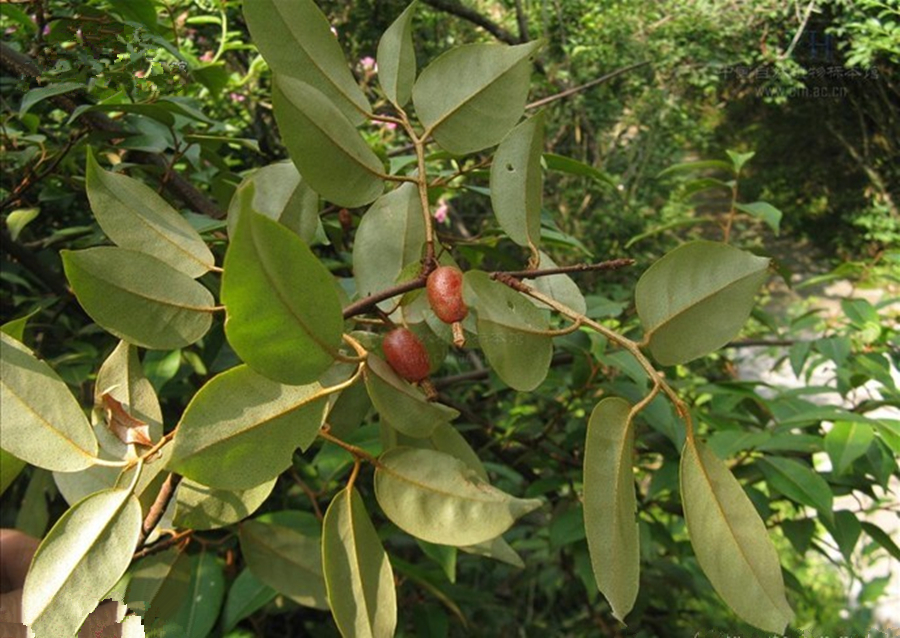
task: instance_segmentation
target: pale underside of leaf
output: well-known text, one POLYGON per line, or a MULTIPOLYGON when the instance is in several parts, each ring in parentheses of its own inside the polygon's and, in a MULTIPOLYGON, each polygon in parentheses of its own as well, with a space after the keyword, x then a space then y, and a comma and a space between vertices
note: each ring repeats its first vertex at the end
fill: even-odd
POLYGON ((50 470, 65 471, 78 471, 91 466, 99 451, 97 443, 86 417, 65 384, 46 363, 39 360, 22 344, 4 333, 0 333, 0 399, 3 408, 0 414, 0 441, 4 449, 22 460, 50 470))
POLYGON ((584 458, 584 504, 585 530, 594 573, 600 590, 610 603, 615 617, 622 621, 631 610, 638 593, 640 563, 639 539, 632 467, 633 433, 630 417, 632 405, 623 399, 613 397, 602 400, 595 408, 590 418, 584 458))
POLYGON ((779 561, 764 524, 746 494, 723 462, 698 442, 688 439, 682 455, 681 482, 685 516, 692 545, 699 563, 717 591, 735 612, 748 622, 768 631, 782 633, 794 615, 786 601, 779 561))

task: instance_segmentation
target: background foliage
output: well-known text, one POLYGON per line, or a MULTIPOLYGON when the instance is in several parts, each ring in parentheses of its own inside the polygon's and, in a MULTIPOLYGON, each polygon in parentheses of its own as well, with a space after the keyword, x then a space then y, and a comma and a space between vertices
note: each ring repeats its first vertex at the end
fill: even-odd
MULTIPOLYGON (((540 233, 550 258, 564 265, 626 256, 638 261, 631 269, 576 275, 589 317, 630 336, 639 326, 631 295, 639 275, 665 252, 691 238, 721 239, 727 225, 733 243, 775 258, 794 290, 772 279, 739 344, 698 361, 665 369, 672 385, 695 406, 697 427, 714 453, 726 458, 775 538, 795 619, 788 635, 864 634, 878 624, 872 613, 889 581, 869 575, 900 555, 894 540, 867 515, 896 512, 898 428, 896 289, 900 232, 897 111, 900 26, 896 9, 881 2, 653 2, 468 2, 479 26, 453 2, 422 2, 416 11, 414 41, 420 70, 449 48, 462 43, 546 39, 532 70, 532 102, 613 74, 598 84, 545 104, 545 181, 540 233), (871 301, 846 298, 826 312, 809 298, 836 281, 849 281, 854 291, 881 290, 871 301), (783 364, 807 384, 800 389, 743 378, 747 370, 783 364)), ((272 74, 253 44, 239 2, 123 2, 91 0, 77 5, 52 1, 3 4, 2 157, 3 270, 0 294, 3 322, 58 373, 84 406, 93 404, 114 341, 89 319, 69 291, 60 253, 107 244, 84 192, 92 177, 87 148, 103 167, 135 177, 179 209, 221 265, 227 244, 225 215, 244 176, 288 156, 272 111, 272 74)), ((693 635, 698 632, 750 633, 715 594, 690 550, 677 483, 683 434, 663 400, 652 402, 639 424, 635 457, 642 569, 639 598, 626 627, 616 623, 594 580, 582 521, 582 463, 588 418, 601 395, 640 399, 646 382, 627 357, 599 336, 578 332, 557 339, 556 357, 546 380, 533 392, 516 392, 462 355, 450 354, 434 381, 443 402, 462 413, 456 425, 477 451, 494 486, 527 499, 541 497, 548 505, 520 520, 505 537, 525 563, 519 567, 464 554, 401 534, 375 508, 370 487, 360 488, 397 576, 401 635, 509 635, 551 630, 555 635, 693 635)), ((316 443, 307 454, 294 454, 289 471, 256 489, 251 522, 210 530, 190 514, 174 514, 177 528, 194 529, 186 553, 162 552, 150 558, 208 594, 193 635, 336 635, 320 592, 275 591, 252 575, 270 534, 300 543, 334 497, 351 511, 360 495, 343 490, 354 463, 333 445, 316 443)), ((464 163, 436 157, 446 183, 431 192, 437 230, 468 268, 519 270, 529 253, 506 237, 492 217, 486 164, 477 153, 464 163)), ((218 323, 202 342, 132 358, 161 400, 152 421, 170 431, 203 383, 238 363, 218 323)), ((3 458, 3 523, 42 537, 75 498, 58 475, 3 458)), ((375 96, 378 38, 407 6, 402 1, 320 2, 367 97, 375 96)), ((327 205, 309 231, 321 263, 340 280, 352 273, 351 250, 364 234, 363 210, 327 205)), ((382 123, 361 129, 378 158, 399 166, 411 152, 398 128, 382 123)), ((378 445, 378 428, 372 416, 347 439, 367 449, 378 445)), ((184 613, 171 601, 150 606, 166 621, 184 613)), ((243 520, 251 511, 236 511, 222 517, 243 520)), ((140 499, 152 504, 157 484, 140 499)))

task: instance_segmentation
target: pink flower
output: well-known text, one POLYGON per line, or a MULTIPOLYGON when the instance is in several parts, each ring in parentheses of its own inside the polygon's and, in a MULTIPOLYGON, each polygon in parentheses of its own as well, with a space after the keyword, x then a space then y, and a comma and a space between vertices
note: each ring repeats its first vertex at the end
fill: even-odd
POLYGON ((231 92, 230 94, 229 92, 229 98, 233 101, 240 103, 245 101, 246 100, 246 96, 235 92, 231 92))
POLYGON ((201 62, 208 63, 213 61, 214 57, 214 53, 210 50, 204 53, 199 59, 201 62))
POLYGON ((136 71, 134 75, 135 75, 136 78, 144 78, 146 74, 144 71, 136 71))
POLYGON ((377 64, 375 60, 370 56, 366 56, 361 59, 359 63, 363 70, 369 72, 373 71, 377 71, 377 64))
POLYGON ((330 29, 332 33, 335 37, 338 37, 338 33, 335 27, 332 26, 330 29))
POLYGON ((398 125, 394 122, 383 122, 382 125, 386 130, 392 131, 396 130, 397 126, 398 125))
POLYGON ((446 222, 448 218, 449 212, 449 206, 446 200, 442 199, 438 201, 438 206, 435 210, 433 214, 435 221, 442 224, 446 222))

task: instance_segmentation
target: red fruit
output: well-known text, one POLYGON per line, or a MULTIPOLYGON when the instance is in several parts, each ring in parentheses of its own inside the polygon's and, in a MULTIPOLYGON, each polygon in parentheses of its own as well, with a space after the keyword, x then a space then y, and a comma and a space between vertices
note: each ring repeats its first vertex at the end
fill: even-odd
POLYGON ((415 334, 405 328, 396 328, 385 336, 382 343, 382 348, 388 363, 399 376, 411 382, 417 382, 426 378, 429 373, 430 364, 427 352, 424 346, 415 334))
POLYGON ((463 275, 457 268, 450 266, 441 266, 434 270, 428 277, 426 286, 429 303, 436 316, 442 321, 450 324, 462 321, 468 314, 469 310, 463 299, 462 292, 463 275))

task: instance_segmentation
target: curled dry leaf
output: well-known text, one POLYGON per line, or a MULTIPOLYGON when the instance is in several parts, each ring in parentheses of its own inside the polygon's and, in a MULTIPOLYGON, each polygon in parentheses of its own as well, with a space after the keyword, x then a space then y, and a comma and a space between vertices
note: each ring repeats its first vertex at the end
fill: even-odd
POLYGON ((149 447, 153 445, 150 435, 148 424, 132 416, 120 402, 107 392, 101 395, 102 406, 105 412, 107 426, 114 435, 125 444, 136 444, 149 447))

